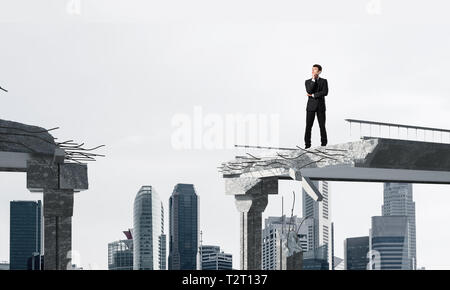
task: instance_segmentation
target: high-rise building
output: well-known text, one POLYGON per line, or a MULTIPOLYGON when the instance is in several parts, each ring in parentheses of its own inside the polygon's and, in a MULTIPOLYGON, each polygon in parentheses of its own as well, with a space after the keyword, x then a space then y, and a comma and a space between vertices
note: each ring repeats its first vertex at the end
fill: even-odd
POLYGON ((112 242, 108 244, 108 270, 133 270, 133 241, 131 231, 124 231, 125 236, 126 235, 127 239, 112 242))
POLYGON ((199 248, 200 259, 201 263, 201 270, 232 270, 232 254, 225 253, 221 251, 219 246, 207 245, 201 245, 199 248))
POLYGON ((44 257, 41 253, 37 252, 34 252, 30 258, 28 258, 27 265, 27 269, 30 270, 43 270, 44 268, 44 257))
POLYGON ((9 270, 9 264, 8 262, 0 261, 0 270, 9 270))
POLYGON ((408 183, 384 183, 384 203, 382 206, 382 216, 396 216, 400 215, 407 216, 408 224, 408 243, 410 257, 409 258, 412 269, 416 269, 417 265, 416 248, 416 230, 415 207, 415 203, 413 200, 413 191, 412 184, 408 183))
POLYGON ((159 254, 160 255, 159 260, 160 261, 159 266, 161 270, 166 270, 167 268, 167 238, 166 234, 162 234, 160 237, 159 241, 159 245, 160 249, 159 254))
POLYGON ((166 248, 164 230, 164 210, 158 194, 152 186, 142 186, 137 194, 134 202, 133 225, 133 270, 165 270, 166 248))
POLYGON ((42 255, 42 206, 41 201, 10 201, 10 270, 25 270, 30 269, 30 262, 33 257, 38 255, 42 255))
POLYGON ((347 238, 344 242, 344 270, 366 270, 369 262, 369 256, 368 258, 369 250, 369 236, 364 236, 360 237, 347 238))
POLYGON ((290 217, 283 216, 281 217, 268 217, 265 221, 265 226, 263 230, 262 261, 262 270, 281 270, 281 260, 280 258, 283 246, 282 245, 286 243, 286 237, 281 234, 285 234, 289 231, 296 231, 299 239, 302 251, 306 252, 308 249, 308 229, 312 228, 315 220, 309 219, 304 220, 296 216, 290 217))
POLYGON ((370 231, 369 245, 370 249, 370 261, 369 259, 370 269, 391 270, 408 270, 412 269, 410 262, 409 247, 408 219, 407 216, 374 216, 372 219, 372 227, 370 231))
POLYGON ((323 245, 316 248, 303 253, 302 269, 305 270, 328 270, 330 269, 330 265, 328 257, 328 255, 329 251, 327 243, 323 245))
POLYGON ((169 249, 169 257, 168 261, 169 269, 178 270, 193 270, 197 269, 198 242, 199 240, 199 198, 196 193, 194 186, 191 184, 177 184, 174 188, 173 192, 169 200, 169 222, 170 226, 169 249))
POLYGON ((331 268, 331 257, 332 253, 331 248, 331 231, 330 233, 331 223, 330 201, 329 194, 329 186, 327 181, 313 181, 313 183, 322 195, 324 200, 320 201, 316 201, 313 199, 303 189, 303 205, 302 203, 303 211, 303 217, 313 219, 313 223, 309 225, 308 232, 308 252, 318 248, 325 249, 328 263, 331 268))

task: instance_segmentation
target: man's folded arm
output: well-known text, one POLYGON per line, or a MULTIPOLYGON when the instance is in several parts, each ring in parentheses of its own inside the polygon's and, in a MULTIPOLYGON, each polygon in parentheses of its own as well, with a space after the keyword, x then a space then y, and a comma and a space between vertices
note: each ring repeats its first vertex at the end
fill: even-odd
POLYGON ((322 98, 328 95, 328 85, 327 80, 324 80, 324 85, 322 89, 322 90, 315 92, 314 95, 315 98, 322 98))
POLYGON ((313 94, 316 88, 316 82, 314 82, 310 80, 306 80, 305 83, 306 90, 308 94, 313 94))

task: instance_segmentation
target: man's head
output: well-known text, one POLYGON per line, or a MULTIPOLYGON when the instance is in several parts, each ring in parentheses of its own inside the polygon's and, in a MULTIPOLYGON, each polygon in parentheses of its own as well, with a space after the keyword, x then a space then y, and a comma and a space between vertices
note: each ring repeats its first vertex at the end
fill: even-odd
POLYGON ((314 64, 312 68, 312 72, 314 75, 318 75, 322 72, 322 68, 321 65, 317 64, 314 64))

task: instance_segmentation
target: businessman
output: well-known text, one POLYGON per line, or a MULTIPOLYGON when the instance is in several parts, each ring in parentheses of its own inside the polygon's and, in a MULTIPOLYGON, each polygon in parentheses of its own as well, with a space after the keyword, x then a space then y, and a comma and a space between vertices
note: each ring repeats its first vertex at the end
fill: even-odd
POLYGON ((306 111, 306 126, 304 139, 305 143, 305 149, 311 147, 311 132, 315 117, 317 114, 318 123, 319 123, 321 139, 321 146, 326 146, 328 141, 327 136, 325 125, 325 119, 326 121, 325 113, 326 109, 325 102, 325 98, 328 94, 328 84, 326 79, 319 77, 322 71, 322 67, 318 64, 314 64, 312 70, 312 78, 305 81, 305 85, 308 98, 307 106, 306 111))

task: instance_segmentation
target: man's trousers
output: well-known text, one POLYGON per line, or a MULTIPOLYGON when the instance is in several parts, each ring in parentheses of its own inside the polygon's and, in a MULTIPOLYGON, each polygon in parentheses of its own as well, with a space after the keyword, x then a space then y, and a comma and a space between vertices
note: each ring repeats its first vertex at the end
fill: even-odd
POLYGON ((307 111, 306 118, 306 126, 304 139, 306 147, 311 145, 311 133, 315 117, 316 113, 320 129, 321 141, 321 145, 326 147, 327 143, 327 135, 326 131, 325 124, 326 117, 325 110, 321 111, 307 111))

